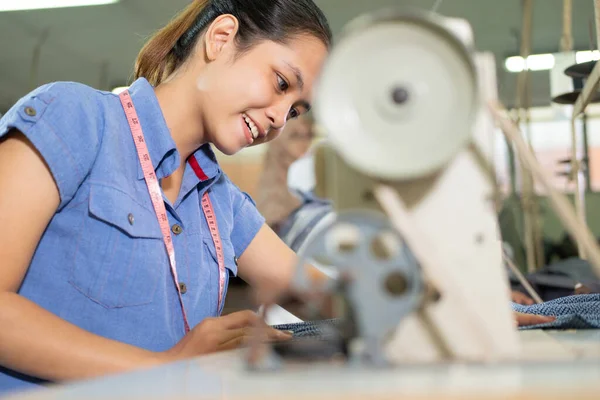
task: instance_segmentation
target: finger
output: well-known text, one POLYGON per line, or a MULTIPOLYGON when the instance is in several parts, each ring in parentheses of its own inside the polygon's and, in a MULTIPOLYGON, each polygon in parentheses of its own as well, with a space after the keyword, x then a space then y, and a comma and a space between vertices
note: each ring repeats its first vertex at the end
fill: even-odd
POLYGON ((218 345, 219 350, 229 350, 238 348, 246 345, 257 339, 260 343, 271 342, 282 342, 293 339, 293 335, 287 331, 281 331, 271 328, 266 331, 259 332, 256 330, 251 330, 243 328, 236 331, 236 336, 230 338, 218 345))
POLYGON ((293 332, 291 331, 284 331, 269 327, 266 331, 266 336, 268 340, 277 341, 285 341, 289 340, 293 338, 293 332))
POLYGON ((250 335, 251 330, 247 328, 239 328, 235 329, 227 329, 222 331, 219 335, 219 346, 221 346, 225 343, 238 340, 241 337, 250 335))
POLYGON ((557 317, 549 316, 544 316, 532 314, 516 313, 516 320, 518 326, 528 326, 541 324, 548 323, 555 321, 557 317))
POLYGON ((224 351, 236 349, 245 345, 249 342, 250 338, 251 337, 242 335, 231 339, 225 342, 220 344, 218 347, 218 351, 224 351))
POLYGON ((259 316, 254 312, 250 310, 246 310, 229 314, 220 318, 223 327, 229 329, 236 329, 254 325, 259 324, 257 323, 262 322, 259 316))

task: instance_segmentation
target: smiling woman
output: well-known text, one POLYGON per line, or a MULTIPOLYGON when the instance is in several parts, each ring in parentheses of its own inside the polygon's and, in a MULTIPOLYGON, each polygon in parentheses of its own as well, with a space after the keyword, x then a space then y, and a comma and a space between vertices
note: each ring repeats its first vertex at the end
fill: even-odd
MULTIPOLYGON (((0 121, 0 287, 0 393, 46 382, 72 380, 107 374, 236 347, 246 342, 249 327, 260 322, 252 311, 220 317, 230 275, 238 275, 259 289, 266 286, 275 291, 287 287, 297 256, 265 225, 251 198, 242 192, 223 174, 209 145, 228 155, 275 138, 288 120, 308 111, 314 83, 330 46, 331 34, 324 16, 311 0, 197 0, 151 38, 137 58, 134 83, 120 95, 98 91, 80 84, 59 82, 45 85, 22 97, 0 121)), ((269 329, 271 339, 286 340, 288 335, 269 329)))

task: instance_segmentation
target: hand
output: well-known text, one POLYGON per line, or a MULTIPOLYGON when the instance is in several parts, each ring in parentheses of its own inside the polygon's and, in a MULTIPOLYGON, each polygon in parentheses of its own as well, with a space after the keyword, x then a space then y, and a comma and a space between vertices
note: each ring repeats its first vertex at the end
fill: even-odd
POLYGON ((178 343, 172 348, 160 354, 168 361, 181 360, 199 355, 238 348, 248 343, 254 333, 258 334, 259 328, 266 341, 284 341, 292 338, 292 334, 268 327, 256 313, 248 310, 234 313, 219 318, 207 318, 195 327, 178 343))
POLYGON ((553 322, 557 318, 552 316, 545 316, 515 312, 515 322, 517 326, 527 326, 536 325, 540 324, 553 322))
POLYGON ((511 294, 511 300, 515 303, 523 305, 532 305, 535 303, 533 299, 519 291, 512 291, 511 294))

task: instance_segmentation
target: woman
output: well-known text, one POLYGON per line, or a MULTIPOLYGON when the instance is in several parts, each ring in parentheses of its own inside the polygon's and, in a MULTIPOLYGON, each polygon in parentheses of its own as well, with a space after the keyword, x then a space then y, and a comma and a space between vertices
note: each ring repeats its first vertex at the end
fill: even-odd
MULTIPOLYGON (((58 83, 42 86, 19 100, 0 122, 0 392, 21 389, 46 381, 62 381, 92 377, 172 361, 239 346, 258 317, 248 311, 220 317, 229 274, 238 274, 255 287, 285 288, 290 278, 295 255, 266 225, 249 197, 239 191, 220 170, 209 144, 230 156, 247 146, 261 144, 278 136, 286 121, 308 111, 312 88, 328 50, 332 37, 326 19, 312 0, 196 0, 146 44, 137 58, 134 83, 123 98, 74 83, 58 83), (164 235, 171 236, 176 261, 175 274, 171 269, 164 235), (156 205, 150 195, 154 176, 161 182, 156 205), (166 213, 170 232, 161 233, 160 212, 166 213), (148 152, 135 150, 138 142, 144 142, 148 152), (142 126, 141 134, 131 129, 130 124, 142 126), (125 116, 129 107, 138 114, 125 116)), ((270 339, 285 340, 290 336, 272 329, 270 339)))

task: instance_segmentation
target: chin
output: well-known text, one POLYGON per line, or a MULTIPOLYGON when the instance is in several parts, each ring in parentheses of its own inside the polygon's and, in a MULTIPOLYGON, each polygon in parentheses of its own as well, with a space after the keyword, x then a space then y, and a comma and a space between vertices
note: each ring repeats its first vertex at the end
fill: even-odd
POLYGON ((228 156, 230 156, 234 155, 239 152, 239 151, 243 149, 237 144, 227 143, 229 144, 217 143, 213 143, 214 146, 222 153, 228 156))

